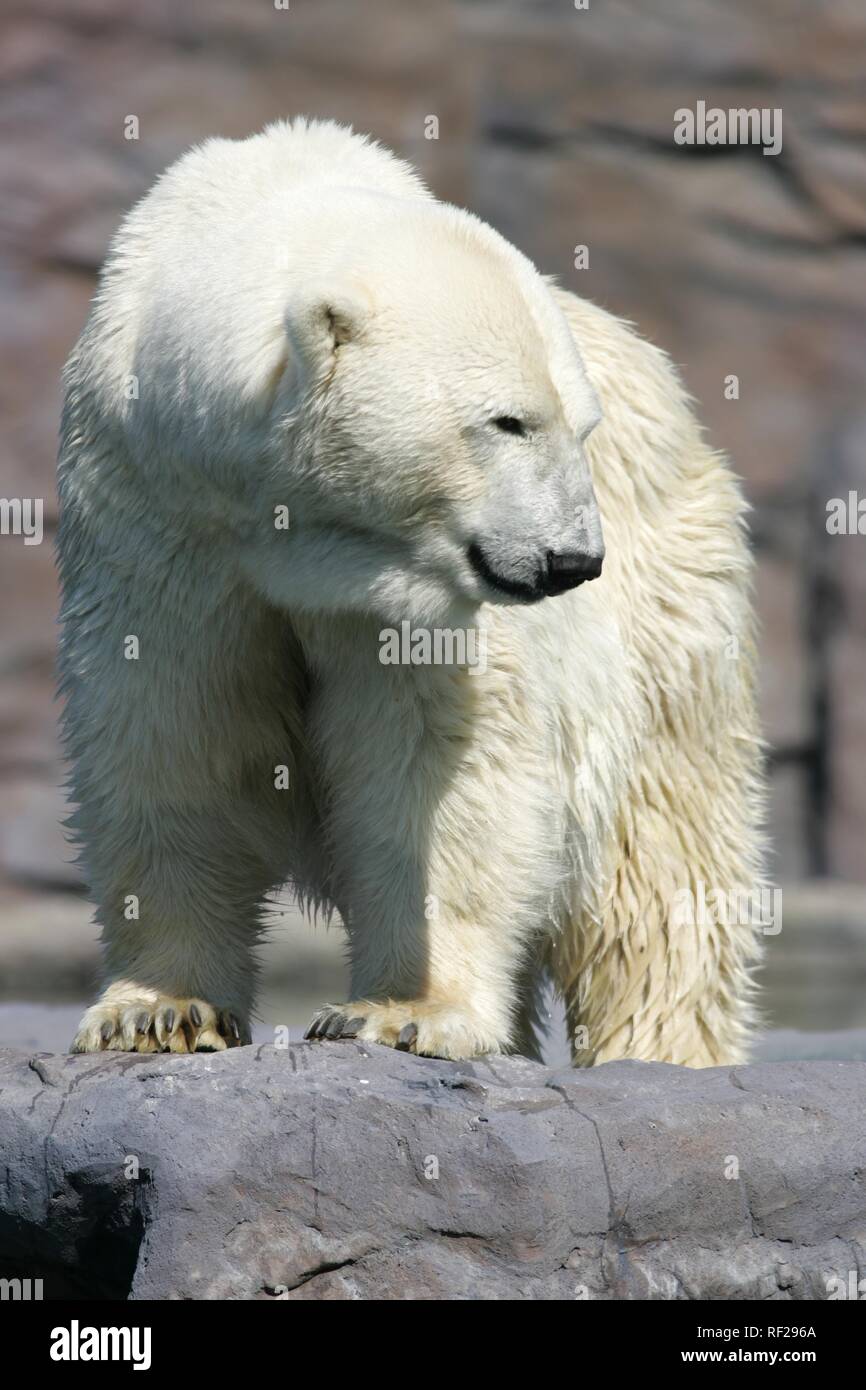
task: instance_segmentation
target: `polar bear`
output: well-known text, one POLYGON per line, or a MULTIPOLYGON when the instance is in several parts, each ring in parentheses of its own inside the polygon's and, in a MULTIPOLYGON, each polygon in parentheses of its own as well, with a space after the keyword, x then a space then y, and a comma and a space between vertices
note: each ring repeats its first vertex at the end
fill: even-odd
POLYGON ((706 446, 669 360, 614 317, 547 282, 526 258, 474 215, 435 200, 410 168, 377 144, 335 124, 295 120, 240 142, 212 139, 177 161, 125 220, 112 247, 89 320, 68 364, 59 466, 64 724, 75 806, 71 819, 103 931, 106 988, 82 1019, 72 1050, 217 1050, 249 1041, 256 986, 255 950, 274 889, 288 881, 312 913, 339 913, 348 934, 352 996, 317 1013, 308 1037, 357 1039, 453 1059, 518 1050, 538 1056, 544 978, 563 995, 576 1065, 633 1057, 701 1066, 742 1061, 754 1022, 753 974, 762 935, 751 914, 682 909, 715 894, 752 894, 761 880, 761 748, 754 703, 755 649, 742 493, 724 461, 706 446))

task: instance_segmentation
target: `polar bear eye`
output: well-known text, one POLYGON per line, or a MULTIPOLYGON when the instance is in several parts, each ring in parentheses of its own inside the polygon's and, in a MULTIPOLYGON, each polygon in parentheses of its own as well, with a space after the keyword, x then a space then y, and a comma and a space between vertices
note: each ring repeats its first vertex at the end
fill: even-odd
POLYGON ((494 418, 492 422, 496 428, 510 434, 524 436, 527 432, 525 424, 520 420, 515 417, 507 416, 500 416, 494 418))

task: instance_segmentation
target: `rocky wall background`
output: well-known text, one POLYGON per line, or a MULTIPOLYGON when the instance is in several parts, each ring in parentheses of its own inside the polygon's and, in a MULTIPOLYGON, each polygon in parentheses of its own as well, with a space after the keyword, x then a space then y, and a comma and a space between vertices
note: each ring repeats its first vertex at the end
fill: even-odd
MULTIPOLYGON (((209 134, 242 137, 274 118, 301 112, 354 123, 413 160, 439 195, 475 209, 566 285, 632 320, 678 362, 715 445, 731 453, 752 502, 763 638, 763 708, 772 764, 770 826, 786 900, 786 930, 770 944, 771 1012, 794 1027, 866 1024, 866 758, 866 535, 828 535, 825 504, 833 497, 866 497, 866 395, 863 390, 866 266, 866 8, 852 0, 590 0, 582 11, 570 0, 364 0, 292 0, 282 9, 271 0, 142 0, 2 0, 0 12, 0 497, 44 497, 47 533, 41 546, 0 535, 0 998, 78 999, 87 993, 95 959, 88 912, 57 825, 62 800, 52 683, 56 599, 51 544, 60 368, 83 323, 98 268, 120 215, 178 153, 209 134), (772 158, 753 146, 678 146, 673 141, 674 111, 702 100, 709 106, 780 108, 783 148, 772 158), (738 377, 739 398, 726 399, 725 380, 738 377), (586 247, 585 268, 575 268, 575 247, 586 247)), ((292 918, 272 974, 294 1009, 338 990, 339 943, 310 935, 292 918)))

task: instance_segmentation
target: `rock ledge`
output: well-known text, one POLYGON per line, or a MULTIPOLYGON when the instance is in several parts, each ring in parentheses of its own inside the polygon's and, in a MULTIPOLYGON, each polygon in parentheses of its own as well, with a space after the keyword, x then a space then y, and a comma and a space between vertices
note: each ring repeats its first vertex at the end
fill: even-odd
POLYGON ((587 1072, 551 1070, 519 1058, 452 1064, 346 1042, 251 1047, 220 1055, 70 1057, 10 1051, 0 1053, 0 1277, 43 1278, 45 1297, 232 1299, 825 1299, 834 1276, 848 1287, 851 1271, 866 1272, 866 1066, 859 1062, 775 1063, 702 1071, 645 1063, 612 1063, 587 1072))

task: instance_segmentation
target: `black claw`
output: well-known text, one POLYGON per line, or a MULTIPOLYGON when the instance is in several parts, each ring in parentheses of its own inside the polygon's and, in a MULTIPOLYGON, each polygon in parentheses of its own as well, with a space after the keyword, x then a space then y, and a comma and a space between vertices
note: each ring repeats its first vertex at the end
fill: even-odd
POLYGON ((228 1023, 230 1031, 236 1040, 240 1041, 240 1027, 237 1018, 233 1015, 229 1015, 228 1023))
POLYGON ((396 1050, 408 1051, 416 1040, 418 1035, 418 1027, 414 1022, 410 1022, 403 1027, 399 1033, 396 1045, 396 1050))
POLYGON ((202 1015, 196 1004, 191 1004, 189 1011, 190 1019, 194 1027, 198 1028, 201 1027, 202 1021, 202 1015))
POLYGON ((344 1026, 347 1020, 344 1014, 339 1013, 335 1013, 331 1018, 325 1030, 325 1036, 329 1039, 335 1039, 340 1037, 344 1026))
POLYGON ((111 1022, 106 1020, 101 1026, 100 1030, 100 1034, 103 1041, 106 1042, 110 1041, 114 1032, 114 1026, 111 1022))
POLYGON ((341 1036, 345 1038, 353 1038, 357 1036, 367 1020, 363 1017, 354 1017, 345 1023, 342 1030, 341 1036))
POLYGON ((137 1016, 135 1025, 137 1033, 143 1035, 148 1033, 150 1026, 150 1018, 147 1013, 143 1012, 137 1016))
POLYGON ((167 1008, 163 1015, 163 1023, 165 1031, 170 1033, 174 1030, 175 1018, 175 1012, 173 1008, 167 1008))
POLYGON ((318 1032, 322 1019, 316 1018, 311 1023, 305 1032, 304 1037, 305 1040, 314 1040, 318 1037, 318 1032))

